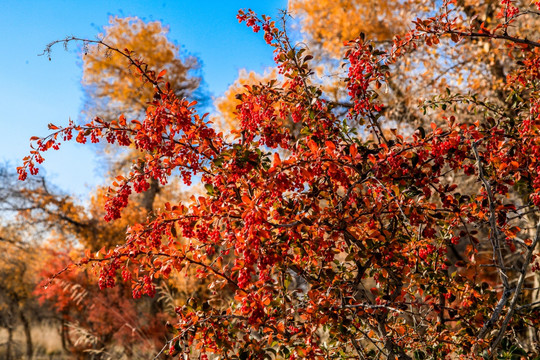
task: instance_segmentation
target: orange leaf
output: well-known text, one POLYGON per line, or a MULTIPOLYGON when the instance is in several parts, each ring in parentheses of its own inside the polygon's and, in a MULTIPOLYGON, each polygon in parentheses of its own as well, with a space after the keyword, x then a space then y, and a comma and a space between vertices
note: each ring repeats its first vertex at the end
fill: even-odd
POLYGON ((315 154, 318 152, 318 145, 313 140, 309 140, 307 145, 308 145, 312 153, 315 154))
POLYGON ((279 155, 276 151, 274 154, 274 166, 280 166, 281 164, 281 160, 279 155))
POLYGON ((248 196, 244 195, 243 195, 241 198, 244 203, 244 204, 249 205, 253 204, 252 203, 252 201, 248 196))
POLYGON ((353 158, 354 159, 358 153, 357 149, 356 144, 352 144, 350 147, 350 152, 351 158, 353 158))

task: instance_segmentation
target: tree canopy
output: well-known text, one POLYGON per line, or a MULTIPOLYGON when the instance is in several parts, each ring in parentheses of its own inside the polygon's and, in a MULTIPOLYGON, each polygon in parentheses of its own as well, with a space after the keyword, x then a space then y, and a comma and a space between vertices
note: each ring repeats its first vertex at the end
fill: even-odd
MULTIPOLYGON (((132 57, 138 59, 143 59, 150 68, 166 70, 168 80, 174 89, 177 96, 204 100, 204 93, 200 87, 202 79, 199 74, 200 62, 198 58, 182 53, 179 47, 168 38, 168 29, 158 21, 146 22, 136 17, 110 17, 110 24, 100 36, 109 46, 119 49, 129 49, 132 57)), ((110 48, 100 46, 97 42, 84 45, 83 68, 83 84, 86 90, 87 99, 86 110, 90 118, 99 115, 103 117, 109 114, 125 113, 134 116, 144 116, 148 101, 152 100, 154 90, 150 84, 142 81, 137 73, 133 73, 126 58, 110 48)))

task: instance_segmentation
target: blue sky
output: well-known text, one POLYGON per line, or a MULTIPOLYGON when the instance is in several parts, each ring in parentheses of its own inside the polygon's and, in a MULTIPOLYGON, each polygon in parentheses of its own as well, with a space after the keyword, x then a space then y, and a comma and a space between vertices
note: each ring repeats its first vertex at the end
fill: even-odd
MULTIPOLYGON (((69 118, 77 119, 82 106, 81 75, 80 58, 74 45, 67 53, 60 45, 54 50, 50 62, 46 56, 38 56, 49 42, 72 35, 92 39, 96 37, 108 22, 110 16, 136 16, 148 21, 158 20, 170 27, 170 39, 182 46, 183 50, 200 58, 203 64, 203 75, 208 88, 213 96, 219 96, 236 78, 240 69, 262 71, 272 64, 272 49, 265 44, 261 34, 255 34, 243 24, 239 24, 235 16, 240 8, 250 8, 260 14, 264 13, 276 18, 279 10, 287 7, 287 0, 256 0, 190 1, 181 0, 161 1, 132 1, 3 0, 0 15, 0 82, 0 161, 7 162, 13 167, 21 165, 21 159, 29 153, 29 137, 47 135, 47 123, 66 124, 69 118)), ((99 159, 91 147, 72 143, 63 145, 60 151, 46 152, 46 160, 43 166, 47 177, 64 191, 84 197, 95 186, 100 183, 99 159)))

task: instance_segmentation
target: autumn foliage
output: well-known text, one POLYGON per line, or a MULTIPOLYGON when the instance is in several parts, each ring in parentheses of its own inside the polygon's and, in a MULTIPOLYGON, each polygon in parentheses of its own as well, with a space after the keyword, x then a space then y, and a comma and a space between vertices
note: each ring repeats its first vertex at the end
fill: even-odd
POLYGON ((123 244, 95 254, 87 253, 80 266, 89 264, 99 271, 99 284, 103 289, 118 286, 119 277, 132 286, 133 297, 155 296, 157 282, 184 271, 207 283, 208 295, 190 298, 177 308, 172 333, 162 354, 204 359, 209 357, 238 359, 289 358, 439 359, 444 358, 532 358, 538 355, 538 260, 540 188, 540 42, 513 34, 513 25, 523 17, 538 18, 538 3, 523 7, 509 0, 497 4, 499 16, 489 25, 465 21, 460 1, 448 0, 413 21, 409 32, 393 35, 389 46, 380 46, 363 34, 345 44, 346 71, 339 84, 350 106, 345 116, 338 111, 339 104, 327 97, 312 68, 313 56, 304 46, 293 44, 284 28, 269 18, 242 10, 237 18, 259 33, 272 48, 280 77, 246 87, 238 96, 236 111, 237 128, 225 135, 216 130, 209 118, 194 111, 195 102, 178 97, 167 81, 167 71, 152 71, 129 51, 98 43, 121 56, 156 91, 142 120, 121 116, 110 122, 98 117, 85 125, 50 126, 50 136, 32 139, 34 149, 18 170, 21 179, 36 173, 43 153, 72 138, 81 143, 101 141, 134 148, 143 154, 126 174, 119 174, 108 189, 105 220, 120 220, 132 194, 147 191, 153 178, 162 184, 179 177, 187 186, 199 181, 207 192, 188 201, 166 203, 143 222, 130 225, 123 244), (386 107, 379 97, 391 84, 398 63, 415 56, 419 48, 437 49, 465 43, 474 48, 480 39, 505 49, 498 54, 512 64, 502 85, 506 97, 503 104, 468 91, 443 91, 419 104, 427 126, 400 131, 386 127, 386 107))
MULTIPOLYGON (((102 117, 117 117, 117 113, 124 113, 133 117, 144 116, 147 101, 151 100, 154 90, 151 84, 132 73, 133 69, 125 66, 125 57, 109 48, 101 47, 96 44, 89 43, 84 47, 83 66, 83 83, 86 96, 85 113, 91 118, 98 114, 102 117)), ((121 49, 129 49, 133 57, 143 59, 150 67, 167 71, 167 79, 173 85, 175 93, 178 97, 191 97, 202 99, 202 93, 200 89, 201 80, 199 72, 200 62, 196 57, 184 54, 180 50, 168 37, 168 29, 158 21, 146 22, 136 17, 119 18, 111 17, 109 23, 100 37, 105 38, 108 45, 121 49)))

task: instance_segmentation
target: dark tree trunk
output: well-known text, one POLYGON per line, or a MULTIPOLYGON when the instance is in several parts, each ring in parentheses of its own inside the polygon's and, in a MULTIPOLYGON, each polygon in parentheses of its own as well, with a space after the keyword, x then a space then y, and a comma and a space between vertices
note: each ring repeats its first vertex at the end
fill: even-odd
POLYGON ((151 213, 153 211, 155 199, 160 190, 160 185, 159 181, 152 178, 152 179, 149 180, 150 186, 148 190, 142 194, 143 196, 141 203, 142 207, 146 210, 147 214, 151 213))
POLYGON ((62 348, 63 348, 65 352, 70 353, 70 351, 69 347, 72 345, 68 335, 67 332, 67 328, 66 323, 64 319, 62 319, 61 322, 61 338, 62 348))
POLYGON ((7 325, 8 335, 8 337, 6 347, 6 360, 13 360, 12 355, 13 335, 13 326, 11 323, 7 325))
POLYGON ((33 344, 32 340, 30 323, 24 314, 23 311, 20 311, 20 316, 21 322, 22 322, 26 340, 26 348, 27 360, 31 360, 33 355, 33 344))

